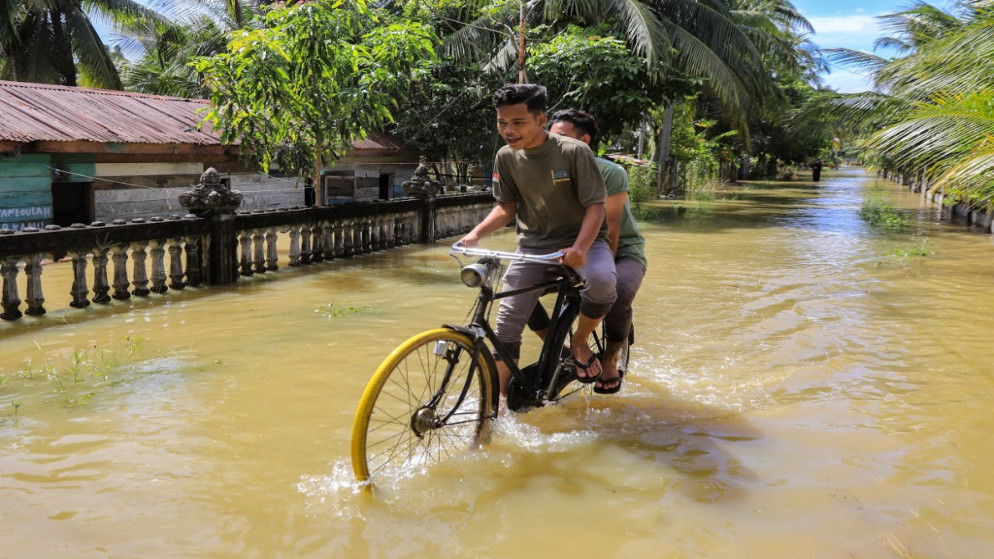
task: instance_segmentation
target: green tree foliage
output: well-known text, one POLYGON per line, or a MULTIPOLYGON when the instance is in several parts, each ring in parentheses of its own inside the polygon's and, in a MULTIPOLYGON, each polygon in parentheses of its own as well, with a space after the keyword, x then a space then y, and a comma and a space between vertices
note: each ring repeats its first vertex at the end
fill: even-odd
POLYGON ((196 69, 203 74, 212 104, 204 120, 221 130, 222 141, 240 144, 244 152, 265 169, 275 162, 282 169, 318 178, 326 162, 333 162, 359 138, 392 122, 399 100, 405 97, 410 81, 422 77, 426 62, 432 60, 433 35, 430 29, 410 21, 396 20, 387 13, 367 6, 363 0, 317 1, 276 8, 266 14, 264 28, 230 33, 225 53, 197 60, 196 69))
POLYGON ((197 2, 168 2, 155 4, 160 8, 161 19, 138 19, 116 29, 120 39, 117 44, 123 56, 119 65, 124 86, 129 90, 154 94, 198 98, 206 97, 208 93, 199 74, 191 63, 195 58, 215 55, 225 50, 227 33, 243 28, 258 28, 261 13, 258 3, 233 0, 201 0, 197 2))
POLYGON ((554 108, 576 108, 596 113, 601 130, 601 137, 607 139, 621 135, 624 130, 642 121, 647 110, 663 102, 661 94, 664 90, 656 85, 649 72, 619 38, 571 26, 548 41, 531 44, 528 55, 531 78, 549 88, 550 99, 554 100, 554 108))
POLYGON ((810 126, 812 122, 825 122, 861 142, 869 157, 881 166, 915 175, 923 174, 950 195, 979 207, 994 208, 994 70, 989 61, 994 54, 994 2, 961 0, 945 11, 920 1, 906 10, 884 17, 891 35, 878 40, 879 44, 898 47, 903 56, 890 60, 868 53, 836 51, 837 59, 863 68, 872 73, 877 91, 862 94, 823 96, 798 118, 799 126, 810 126))
POLYGON ((391 130, 400 136, 413 141, 423 150, 442 154, 453 161, 488 160, 503 143, 496 133, 494 111, 491 98, 491 93, 505 82, 502 77, 480 72, 478 65, 439 58, 430 64, 428 77, 413 82, 409 94, 397 113, 397 121, 391 130))
POLYGON ((108 48, 102 41, 91 20, 92 15, 111 21, 128 21, 137 18, 155 19, 157 15, 135 0, 91 0, 85 3, 77 0, 0 0, 0 79, 74 86, 78 85, 111 89, 122 89, 121 80, 108 48))

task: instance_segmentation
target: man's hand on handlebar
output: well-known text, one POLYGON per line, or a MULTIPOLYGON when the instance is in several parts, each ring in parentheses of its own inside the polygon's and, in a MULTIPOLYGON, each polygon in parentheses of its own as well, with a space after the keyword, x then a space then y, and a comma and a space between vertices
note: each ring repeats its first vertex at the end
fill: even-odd
POLYGON ((586 254, 575 248, 571 247, 562 250, 563 255, 561 259, 562 263, 574 269, 577 269, 583 266, 586 262, 586 254))
POLYGON ((472 232, 471 232, 465 236, 456 243, 459 245, 461 245, 465 248, 474 248, 478 245, 479 237, 472 232))

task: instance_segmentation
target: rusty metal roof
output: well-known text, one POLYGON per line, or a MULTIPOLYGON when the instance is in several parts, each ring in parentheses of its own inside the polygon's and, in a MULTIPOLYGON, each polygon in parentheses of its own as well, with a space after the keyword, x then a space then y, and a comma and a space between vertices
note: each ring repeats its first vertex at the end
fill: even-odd
MULTIPOLYGON (((221 145, 219 137, 207 123, 197 131, 201 118, 197 111, 209 107, 209 100, 180 98, 119 91, 82 88, 0 80, 0 142, 28 143, 33 142, 88 142, 111 143, 221 145)), ((417 147, 404 139, 384 133, 373 132, 364 140, 352 142, 357 153, 378 154, 417 151, 417 147)))
POLYGON ((220 145, 219 137, 206 124, 202 130, 196 130, 201 119, 196 110, 208 107, 209 101, 151 95, 128 92, 5 81, 0 81, 0 140, 25 143, 39 141, 82 141, 108 143, 181 144, 220 145))
POLYGON ((388 151, 392 152, 401 151, 417 151, 416 146, 409 141, 399 137, 384 133, 374 132, 368 135, 364 140, 357 140, 352 143, 353 147, 357 150, 382 151, 388 151))

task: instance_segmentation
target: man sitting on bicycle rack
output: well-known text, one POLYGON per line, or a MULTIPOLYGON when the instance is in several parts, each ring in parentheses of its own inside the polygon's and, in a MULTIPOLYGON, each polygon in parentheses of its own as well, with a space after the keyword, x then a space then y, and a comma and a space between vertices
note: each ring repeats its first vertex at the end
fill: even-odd
MULTIPOLYGON (((615 257, 617 273, 617 298, 604 319, 606 343, 602 356, 602 372, 594 387, 594 392, 600 394, 612 394, 620 391, 623 371, 618 370, 619 354, 629 336, 632 325, 632 304, 645 276, 647 264, 644 249, 645 241, 637 229, 628 195, 629 185, 627 172, 621 166, 602 157, 596 157, 607 189, 606 206, 609 244, 615 257)), ((576 109, 566 109, 555 112, 551 117, 550 132, 576 139, 596 148, 599 128, 593 115, 576 109)), ((548 314, 541 305, 536 305, 527 325, 544 339, 544 333, 549 323, 548 314)))
MULTIPOLYGON (((605 207, 606 191, 601 174, 590 148, 585 143, 546 132, 546 88, 533 84, 508 84, 499 89, 492 95, 497 114, 497 129, 507 145, 499 150, 494 164, 493 187, 496 204, 487 217, 459 241, 469 247, 476 246, 479 240, 516 220, 519 253, 542 254, 557 251, 563 252, 562 262, 578 271, 585 280, 577 329, 570 341, 579 380, 588 383, 596 381, 601 372, 601 364, 588 345, 589 337, 615 301, 616 273, 613 254, 608 243, 605 207)), ((501 300, 495 327, 497 336, 516 358, 520 356, 521 338, 526 322, 540 295, 536 290, 501 300)), ((505 290, 513 290, 547 281, 550 274, 548 264, 514 260, 509 266, 503 280, 505 290)), ((510 376, 509 367, 497 359, 501 395, 506 395, 510 376)))

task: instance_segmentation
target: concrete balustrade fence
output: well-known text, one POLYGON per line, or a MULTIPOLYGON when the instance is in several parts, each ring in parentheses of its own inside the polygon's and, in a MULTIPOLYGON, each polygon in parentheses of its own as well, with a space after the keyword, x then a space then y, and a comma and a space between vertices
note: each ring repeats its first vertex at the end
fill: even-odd
POLYGON ((0 277, 2 281, 2 319, 11 320, 46 314, 42 263, 66 258, 72 260, 73 280, 68 306, 76 308, 154 294, 166 294, 170 290, 230 284, 245 276, 278 272, 281 246, 288 246, 288 253, 283 255, 291 267, 305 266, 416 243, 434 243, 436 239, 466 233, 493 208, 493 197, 487 192, 426 199, 411 199, 199 217, 191 215, 86 225, 76 224, 68 228, 49 227, 44 230, 0 231, 0 277))

